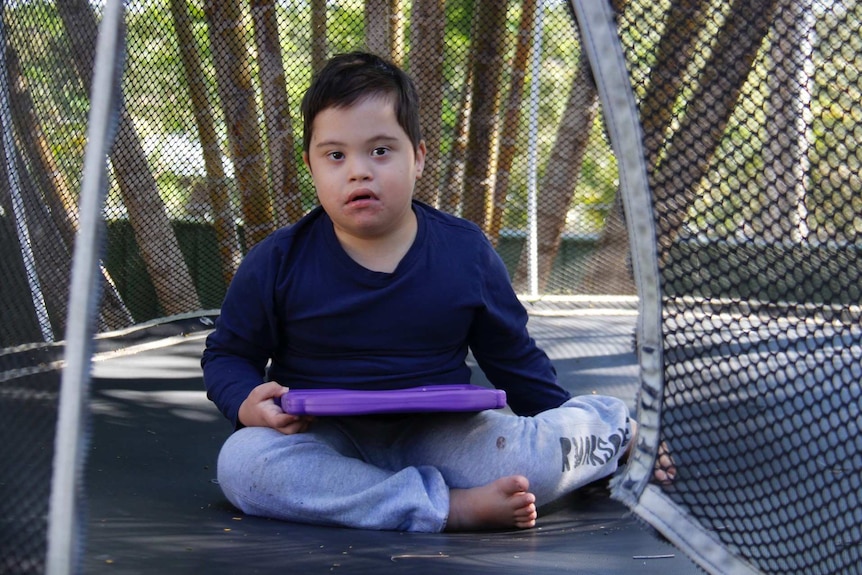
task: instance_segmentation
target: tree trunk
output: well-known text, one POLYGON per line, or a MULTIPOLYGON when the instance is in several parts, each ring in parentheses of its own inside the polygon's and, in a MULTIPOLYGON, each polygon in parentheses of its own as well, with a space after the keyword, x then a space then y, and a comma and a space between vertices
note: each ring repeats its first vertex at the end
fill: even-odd
MULTIPOLYGON (((68 295, 70 283, 70 271, 71 253, 51 219, 47 209, 29 177, 18 152, 14 147, 8 149, 5 145, 5 137, 0 142, 0 170, 6 177, 5 185, 1 187, 4 193, 2 204, 10 218, 14 217, 19 230, 25 230, 26 240, 19 235, 19 245, 24 239, 30 246, 20 245, 21 253, 28 246, 33 258, 26 273, 37 280, 30 287, 34 302, 41 300, 47 313, 51 329, 45 329, 44 315, 37 313, 47 341, 61 338, 64 332, 68 310, 68 295), (13 204, 12 196, 13 182, 17 183, 19 202, 13 204), (13 181, 12 170, 18 175, 13 181), (65 265, 56 265, 61 261, 65 265)), ((11 119, 3 116, 0 120, 0 130, 7 130, 5 123, 11 119)))
POLYGON ((650 169, 657 163, 665 133, 673 114, 674 104, 678 98, 683 84, 683 76, 698 41, 698 29, 703 26, 706 3, 702 0, 675 0, 670 7, 664 33, 659 41, 655 64, 651 67, 647 83, 648 90, 641 105, 641 112, 644 135, 645 152, 647 156, 647 164, 650 169))
POLYGON ((268 192, 264 151, 261 138, 256 101, 251 79, 251 63, 243 32, 244 28, 241 7, 238 0, 205 0, 204 7, 208 23, 219 96, 226 121, 228 138, 237 182, 240 193, 246 247, 250 248, 275 230, 272 207, 268 192))
POLYGON ((446 22, 444 0, 416 0, 413 7, 414 36, 411 44, 422 48, 411 51, 410 70, 420 97, 420 119, 427 150, 426 160, 422 178, 418 180, 414 196, 421 201, 436 206, 439 198, 443 162, 440 155, 442 135, 442 116, 445 78, 444 73, 445 28, 446 22))
POLYGON ((20 240, 19 225, 12 202, 4 145, 0 139, 0 209, 5 214, 0 219, 0 243, 3 247, 14 245, 17 249, 3 249, 3 256, 0 260, 0 268, 3 274, 3 281, 0 285, 0 293, 3 297, 2 320, 0 324, 0 348, 53 339, 53 329, 44 316, 47 312, 44 307, 44 298, 29 281, 28 266, 20 240))
MULTIPOLYGON (((660 228, 659 237, 660 249, 665 249, 678 234, 695 199, 695 190, 703 177, 722 138, 741 91, 772 20, 776 5, 776 1, 737 0, 714 43, 709 60, 705 62, 696 88, 688 100, 685 116, 681 118, 679 128, 673 133, 659 162, 650 176, 657 212, 665 215, 659 223, 660 228)), ((654 90, 664 89, 660 86, 650 86, 654 90)))
MULTIPOLYGON (((127 110, 122 110, 117 135, 110 157, 122 198, 143 259, 155 288, 162 310, 169 315, 200 309, 199 300, 186 263, 162 201, 139 138, 127 110)), ((88 89, 92 85, 93 67, 97 34, 96 18, 87 0, 59 0, 57 7, 71 45, 72 62, 82 82, 88 89)))
POLYGON ((389 57, 390 53, 390 22, 391 16, 390 12, 391 6, 390 0, 365 0, 365 38, 366 46, 369 51, 382 57, 389 57))
MULTIPOLYGON (((556 134, 556 138, 546 170, 539 187, 537 199, 538 247, 538 275, 539 291, 545 291, 558 252, 567 214, 580 174, 584 155, 593 123, 598 111, 597 91, 586 54, 582 53, 565 108, 556 134)), ((525 249, 521 255, 514 279, 515 285, 522 290, 527 284, 527 254, 525 249)))
MULTIPOLYGON (((469 137, 469 126, 472 107, 472 66, 467 62, 467 75, 460 96, 460 102, 453 140, 449 156, 446 162, 444 178, 441 187, 440 208, 449 213, 458 214, 462 203, 466 153, 469 137)), ((468 60, 471 55, 468 51, 468 60)))
POLYGON ((298 221, 303 216, 302 200, 294 148, 293 130, 285 81, 284 68, 278 32, 275 0, 251 0, 251 6, 254 23, 260 69, 260 78, 268 147, 270 181, 277 225, 282 226, 298 221))
POLYGON ((477 17, 474 21, 471 48, 474 52, 473 63, 472 103, 464 180, 463 207, 463 217, 474 222, 487 232, 487 227, 493 183, 495 140, 497 132, 497 115, 502 87, 500 71, 503 67, 503 39, 505 35, 506 11, 492 0, 478 0, 475 7, 477 17))
POLYGON ((505 113, 492 200, 492 208, 489 231, 489 236, 495 244, 499 239, 506 204, 512 165, 516 156, 524 86, 527 68, 532 50, 536 11, 544 7, 535 0, 524 0, 522 4, 522 13, 518 33, 515 54, 511 67, 512 76, 505 108, 505 113))
MULTIPOLYGON (((584 280, 578 291, 583 294, 604 295, 635 295, 637 292, 633 276, 624 207, 621 195, 617 189, 612 208, 608 211, 596 250, 587 261, 584 280)), ((617 14, 621 13, 628 4, 628 0, 614 0, 612 3, 617 14)), ((680 61, 679 65, 682 70, 685 66, 680 61)), ((688 33, 692 31, 681 28, 688 33)), ((659 65, 657 62, 653 69, 659 65)))
POLYGON ((587 261, 584 280, 578 292, 582 294, 601 295, 636 295, 637 291, 634 281, 628 239, 621 194, 617 193, 612 208, 607 214, 604 227, 596 250, 587 261))
POLYGON ((188 14, 188 6, 185 0, 171 0, 170 6, 178 41, 178 45, 191 101, 196 126, 203 153, 206 176, 207 197, 212 213, 220 257, 222 275, 225 285, 229 284, 241 260, 241 253, 233 213, 230 204, 229 191, 222 163, 222 153, 214 125, 212 110, 207 95, 207 87, 200 61, 200 57, 188 14))
POLYGON ((71 247, 74 243, 76 228, 77 209, 75 197, 61 174, 36 114, 33 100, 28 88, 26 79, 22 75, 17 52, 7 37, 6 56, 10 94, 10 100, 15 128, 26 156, 34 167, 33 176, 38 188, 45 191, 45 201, 56 226, 67 246, 71 247))
MULTIPOLYGON (((43 202, 48 217, 42 225, 54 227, 57 236, 50 241, 49 250, 63 249, 64 253, 54 254, 61 258, 49 261, 71 263, 71 255, 75 241, 77 213, 74 197, 60 171, 35 111, 34 104, 26 79, 22 76, 17 53, 7 39, 6 54, 10 92, 10 103, 15 131, 30 166, 33 179, 32 185, 41 192, 39 199, 33 202, 33 209, 41 211, 43 202)), ((104 300, 100 308, 99 330, 114 330, 133 324, 132 317, 119 295, 107 271, 102 267, 104 300)), ((64 275, 60 284, 55 289, 60 289, 64 300, 68 290, 68 278, 64 275)), ((65 304, 61 306, 65 319, 65 304)))
MULTIPOLYGON (((389 53, 392 62, 399 66, 403 66, 405 54, 404 9, 402 0, 389 0, 389 31, 388 35, 390 48, 389 53)), ((428 47, 422 45, 423 50, 428 47)))
POLYGON ((323 67, 327 58, 327 0, 310 0, 311 14, 311 60, 312 72, 317 72, 323 67))
POLYGON ((161 307, 166 315, 171 315, 198 310, 201 306, 186 262, 158 191, 138 135, 127 110, 123 110, 111 160, 125 207, 146 267, 153 283, 161 307))
POLYGON ((794 0, 780 0, 776 12, 776 22, 770 38, 770 59, 773 66, 767 79, 769 94, 767 113, 770 121, 766 122, 768 142, 764 149, 765 179, 773 185, 764 186, 762 206, 770 211, 777 210, 774 215, 764 214, 765 227, 763 234, 766 241, 779 241, 786 239, 799 243, 808 237, 805 178, 808 170, 808 143, 806 139, 806 113, 810 108, 811 94, 805 66, 812 56, 813 13, 811 7, 794 0))

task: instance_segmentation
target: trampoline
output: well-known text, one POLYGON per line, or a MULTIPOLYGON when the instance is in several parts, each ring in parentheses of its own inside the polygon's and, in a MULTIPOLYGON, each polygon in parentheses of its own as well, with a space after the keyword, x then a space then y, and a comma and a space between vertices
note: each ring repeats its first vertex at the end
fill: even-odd
MULTIPOLYGON (((183 319, 114 338, 113 345, 123 346, 96 356, 93 375, 93 428, 87 475, 87 540, 84 573, 269 573, 283 570, 300 573, 441 573, 597 573, 692 574, 700 572, 694 563, 610 497, 607 481, 593 484, 541 511, 536 529, 469 533, 420 534, 317 527, 244 516, 231 507, 216 484, 214 467, 218 450, 231 428, 205 396, 199 364, 210 316, 183 319)), ((637 369, 632 343, 635 313, 632 309, 531 316, 531 332, 553 359, 563 385, 576 394, 602 393, 632 400, 638 386, 637 369)), ((480 371, 472 366, 478 383, 485 383, 480 371)))

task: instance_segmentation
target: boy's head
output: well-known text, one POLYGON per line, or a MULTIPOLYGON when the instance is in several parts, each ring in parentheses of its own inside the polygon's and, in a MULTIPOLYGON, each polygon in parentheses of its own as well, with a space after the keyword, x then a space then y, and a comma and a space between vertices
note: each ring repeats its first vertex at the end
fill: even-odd
POLYGON ((347 107, 365 98, 385 96, 392 101, 397 120, 416 150, 422 140, 420 127, 418 95, 411 79, 404 71, 381 57, 366 52, 353 52, 334 56, 315 76, 302 101, 301 107, 303 118, 303 152, 309 153, 314 119, 323 110, 334 107, 347 107))

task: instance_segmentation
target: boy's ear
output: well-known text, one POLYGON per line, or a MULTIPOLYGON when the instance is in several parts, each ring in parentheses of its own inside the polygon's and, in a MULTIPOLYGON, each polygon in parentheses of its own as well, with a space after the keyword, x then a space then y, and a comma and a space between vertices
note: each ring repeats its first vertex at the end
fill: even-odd
POLYGON ((424 140, 421 140, 415 151, 416 173, 417 178, 421 177, 424 167, 427 150, 426 145, 424 140))
POLYGON ((307 152, 303 152, 302 155, 302 159, 304 164, 310 173, 312 172, 311 167, 309 161, 309 157, 307 152))

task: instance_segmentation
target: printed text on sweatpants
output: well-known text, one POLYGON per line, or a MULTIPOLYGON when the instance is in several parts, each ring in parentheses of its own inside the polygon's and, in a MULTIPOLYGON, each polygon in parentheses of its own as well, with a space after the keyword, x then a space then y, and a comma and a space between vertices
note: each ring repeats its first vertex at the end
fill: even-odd
POLYGON ((613 434, 606 438, 601 438, 595 435, 590 435, 578 437, 560 437, 562 464, 562 473, 583 465, 598 466, 606 464, 619 452, 624 443, 625 429, 619 429, 617 433, 613 434))

